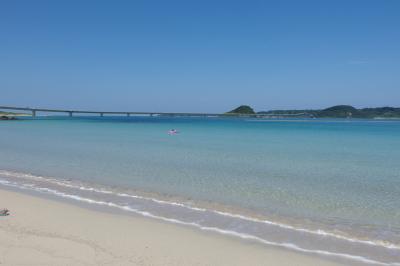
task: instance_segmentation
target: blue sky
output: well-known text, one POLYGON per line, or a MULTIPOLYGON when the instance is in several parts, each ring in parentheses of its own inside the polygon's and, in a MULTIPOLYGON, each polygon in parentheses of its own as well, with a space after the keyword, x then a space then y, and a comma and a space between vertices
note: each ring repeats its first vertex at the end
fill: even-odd
POLYGON ((0 105, 86 109, 150 111, 194 111, 222 112, 242 104, 248 104, 259 110, 294 108, 319 108, 337 104, 351 104, 358 107, 393 105, 400 107, 400 1, 390 0, 266 1, 150 1, 13 1, 1 1, 0 17, 0 105))

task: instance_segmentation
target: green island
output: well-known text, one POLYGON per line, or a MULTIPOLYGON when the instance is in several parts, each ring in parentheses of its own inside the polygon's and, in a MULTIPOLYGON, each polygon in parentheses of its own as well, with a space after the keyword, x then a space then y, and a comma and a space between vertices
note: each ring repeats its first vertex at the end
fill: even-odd
POLYGON ((252 115, 256 114, 254 110, 250 106, 246 105, 242 105, 230 111, 225 113, 225 115, 233 115, 231 116, 240 115, 252 115))
POLYGON ((338 105, 334 106, 324 109, 314 109, 292 110, 275 110, 255 112, 251 107, 246 105, 242 105, 224 114, 227 115, 244 115, 278 117, 300 117, 323 118, 354 118, 377 119, 400 119, 400 108, 392 107, 363 108, 359 109, 349 105, 338 105))

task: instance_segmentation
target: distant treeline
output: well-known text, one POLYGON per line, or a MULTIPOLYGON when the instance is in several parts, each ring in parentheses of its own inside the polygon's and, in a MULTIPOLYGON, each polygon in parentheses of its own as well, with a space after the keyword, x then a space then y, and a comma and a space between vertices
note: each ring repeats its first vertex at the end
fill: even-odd
POLYGON ((265 111, 257 112, 257 114, 264 114, 282 116, 288 115, 293 116, 293 115, 306 116, 320 118, 347 118, 351 117, 356 118, 400 118, 400 108, 390 107, 366 108, 358 109, 348 105, 339 105, 331 107, 325 109, 317 110, 277 110, 265 111))

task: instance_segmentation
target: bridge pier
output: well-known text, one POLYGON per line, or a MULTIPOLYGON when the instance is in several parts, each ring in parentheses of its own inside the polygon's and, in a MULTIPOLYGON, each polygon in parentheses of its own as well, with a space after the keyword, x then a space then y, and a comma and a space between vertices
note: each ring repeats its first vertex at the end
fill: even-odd
POLYGON ((127 116, 130 117, 130 113, 127 113, 127 116))
POLYGON ((71 117, 73 116, 73 112, 71 111, 68 112, 70 118, 71 117))
POLYGON ((36 110, 32 110, 32 117, 36 117, 36 110))
POLYGON ((103 117, 104 115, 104 113, 100 113, 100 116, 103 117))

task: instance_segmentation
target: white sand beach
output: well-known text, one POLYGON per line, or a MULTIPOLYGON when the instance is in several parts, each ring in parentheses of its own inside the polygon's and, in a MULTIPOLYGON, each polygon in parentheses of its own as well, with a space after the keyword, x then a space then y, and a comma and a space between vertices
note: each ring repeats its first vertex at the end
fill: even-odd
POLYGON ((12 215, 0 217, 0 265, 292 265, 306 265, 333 266, 339 264, 314 257, 261 245, 215 234, 201 232, 193 229, 139 217, 134 217, 100 212, 65 203, 4 190, 0 190, 0 208, 7 207, 12 215))

